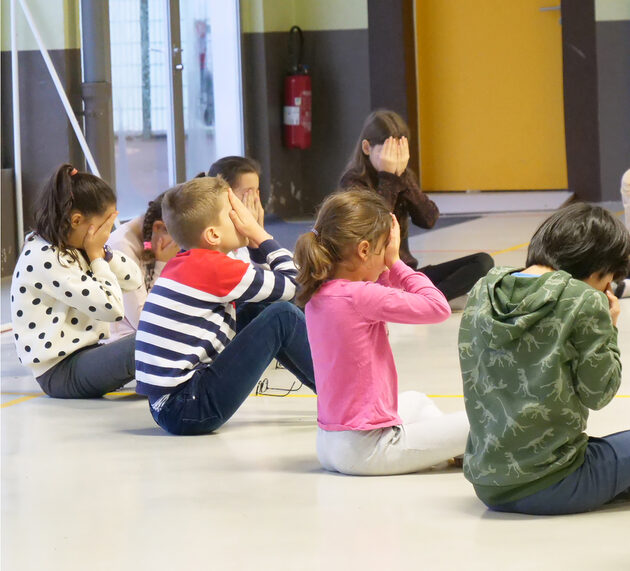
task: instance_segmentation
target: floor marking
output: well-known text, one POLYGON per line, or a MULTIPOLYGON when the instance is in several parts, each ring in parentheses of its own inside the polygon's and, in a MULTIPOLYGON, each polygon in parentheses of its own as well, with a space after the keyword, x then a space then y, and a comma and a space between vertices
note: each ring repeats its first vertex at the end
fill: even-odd
POLYGON ((24 402, 38 397, 43 396, 44 393, 40 393, 42 394, 30 395, 21 397, 7 402, 0 405, 0 408, 4 408, 24 402))
POLYGON ((510 252, 515 251, 528 246, 530 242, 528 242, 517 245, 504 249, 493 252, 491 252, 491 255, 494 256, 501 254, 510 252))

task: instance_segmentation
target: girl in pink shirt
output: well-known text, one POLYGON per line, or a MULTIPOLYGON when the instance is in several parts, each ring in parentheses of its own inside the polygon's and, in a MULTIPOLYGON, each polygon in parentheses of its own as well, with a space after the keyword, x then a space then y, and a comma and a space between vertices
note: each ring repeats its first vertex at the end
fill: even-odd
POLYGON ((450 309, 445 297, 424 274, 412 270, 399 259, 400 227, 381 196, 361 190, 351 190, 331 195, 323 204, 313 230, 301 236, 296 246, 295 259, 299 268, 298 281, 301 287, 296 301, 305 307, 307 329, 313 360, 318 397, 318 422, 317 451, 320 462, 328 470, 357 475, 382 475, 414 472, 427 468, 464 453, 468 431, 468 422, 464 411, 445 416, 426 395, 413 391, 398 394, 398 379, 387 332, 386 322, 418 324, 442 322, 450 316, 450 309))

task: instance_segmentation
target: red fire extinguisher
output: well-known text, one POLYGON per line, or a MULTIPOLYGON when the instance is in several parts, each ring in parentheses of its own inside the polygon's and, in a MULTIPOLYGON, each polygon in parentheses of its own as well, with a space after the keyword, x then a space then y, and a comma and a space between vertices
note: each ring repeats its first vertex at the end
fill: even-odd
POLYGON ((311 113, 311 78, 305 65, 301 63, 303 40, 302 30, 297 26, 293 26, 289 33, 289 55, 291 62, 290 70, 284 80, 284 97, 283 120, 284 145, 289 148, 308 149, 311 144, 312 118, 311 113))

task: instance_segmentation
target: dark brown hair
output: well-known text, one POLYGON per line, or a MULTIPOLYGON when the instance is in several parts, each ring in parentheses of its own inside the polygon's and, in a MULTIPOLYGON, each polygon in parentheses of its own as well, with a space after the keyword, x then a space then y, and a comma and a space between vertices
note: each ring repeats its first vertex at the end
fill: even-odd
MULTIPOLYGON (((153 226, 156 221, 162 221, 162 201, 167 191, 180 187, 182 185, 177 185, 162 193, 149 203, 143 219, 142 230, 142 240, 144 246, 144 242, 152 242, 153 226)), ((145 269, 145 286, 148 292, 153 281, 156 258, 152 249, 142 249, 141 259, 145 269)))
POLYGON ((236 185, 239 177, 243 174, 254 173, 260 177, 261 171, 261 165, 255 160, 247 157, 237 156, 226 156, 213 163, 208 171, 208 176, 215 177, 219 175, 223 177, 232 188, 236 185))
POLYGON ((409 129, 406 123, 402 117, 394 111, 383 109, 378 109, 369 114, 364 123, 360 134, 356 144, 342 176, 351 171, 355 177, 376 179, 376 172, 370 161, 369 157, 363 152, 362 145, 362 140, 367 140, 371 146, 382 145, 390 136, 398 139, 402 137, 409 139, 409 129))
POLYGON ((332 277, 339 262, 343 261, 354 247, 364 240, 368 241, 372 249, 377 247, 379 240, 389 235, 392 221, 389 209, 383 198, 373 192, 360 189, 351 189, 333 194, 325 199, 320 208, 313 230, 301 235, 298 239, 295 250, 295 260, 298 267, 297 281, 300 287, 296 300, 299 306, 304 306, 316 292, 323 283, 332 277))
POLYGON ((62 253, 68 255, 77 261, 79 256, 74 248, 68 248, 67 240, 71 229, 71 214, 74 209, 79 212, 85 217, 104 214, 108 207, 116 203, 116 195, 110 186, 101 179, 89 173, 76 171, 71 164, 62 164, 55 171, 41 190, 34 213, 34 229, 38 235, 59 249, 58 255, 62 253))
POLYGON ((630 236, 624 224, 607 210, 598 206, 577 202, 560 209, 546 219, 536 231, 532 238, 528 249, 526 266, 541 265, 568 272, 575 279, 584 279, 593 274, 604 275, 610 273, 614 274, 614 279, 625 278, 628 273, 628 264, 630 253, 630 236))
POLYGON ((223 192, 227 192, 229 185, 221 176, 216 177, 205 177, 192 179, 167 191, 162 199, 162 216, 169 233, 180 247, 187 249, 198 248, 202 232, 217 220, 219 213, 219 198, 223 192))

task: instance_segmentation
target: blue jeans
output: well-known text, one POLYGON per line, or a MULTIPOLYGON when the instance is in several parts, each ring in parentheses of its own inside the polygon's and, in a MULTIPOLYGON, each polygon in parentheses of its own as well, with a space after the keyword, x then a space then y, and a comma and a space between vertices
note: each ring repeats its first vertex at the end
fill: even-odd
POLYGON ((630 430, 610 435, 603 438, 590 437, 583 465, 558 483, 524 498, 501 505, 488 507, 496 511, 522 513, 536 515, 556 515, 586 512, 597 508, 630 491, 630 430))
POLYGON ((287 302, 278 302, 265 307, 257 316, 255 311, 250 312, 251 322, 244 324, 245 314, 238 314, 238 333, 209 366, 199 370, 194 376, 171 395, 159 412, 150 409, 156 423, 171 434, 186 435, 205 434, 215 431, 233 415, 251 392, 271 361, 275 358, 315 393, 313 365, 306 330, 304 315, 297 307, 287 302))

